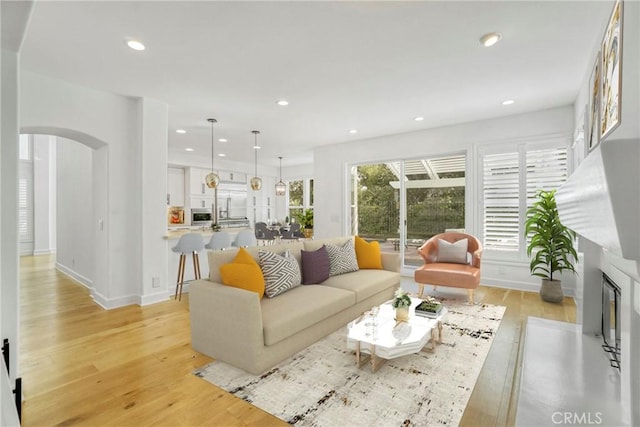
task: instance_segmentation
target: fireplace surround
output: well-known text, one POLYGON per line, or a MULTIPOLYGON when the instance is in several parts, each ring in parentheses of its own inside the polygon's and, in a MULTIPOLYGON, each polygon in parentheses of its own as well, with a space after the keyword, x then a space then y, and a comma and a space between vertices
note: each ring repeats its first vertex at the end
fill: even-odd
POLYGON ((601 322, 601 332, 603 340, 602 347, 607 354, 609 359, 610 365, 620 371, 621 339, 621 318, 620 314, 621 302, 621 289, 606 273, 602 273, 602 302, 601 307, 602 311, 601 322))

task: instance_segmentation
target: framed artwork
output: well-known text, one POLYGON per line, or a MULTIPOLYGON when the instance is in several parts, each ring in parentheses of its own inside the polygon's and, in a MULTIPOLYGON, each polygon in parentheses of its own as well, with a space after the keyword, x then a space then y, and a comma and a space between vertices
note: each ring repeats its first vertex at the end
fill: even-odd
POLYGON ((600 71, 601 57, 599 52, 596 57, 596 60, 589 81, 589 87, 590 91, 589 98, 589 102, 587 108, 587 117, 585 126, 586 132, 586 145, 589 151, 596 147, 600 141, 600 101, 601 79, 600 71))
POLYGON ((602 80, 600 97, 601 96, 600 124, 601 140, 605 139, 620 123, 622 68, 622 36, 623 4, 621 0, 617 0, 614 6, 602 43, 602 68, 601 72, 602 80))

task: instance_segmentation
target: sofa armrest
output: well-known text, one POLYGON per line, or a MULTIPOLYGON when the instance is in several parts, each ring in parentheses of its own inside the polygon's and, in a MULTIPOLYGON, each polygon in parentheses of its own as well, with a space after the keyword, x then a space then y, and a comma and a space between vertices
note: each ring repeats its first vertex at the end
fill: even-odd
POLYGON ((400 258, 399 253, 385 252, 381 252, 381 258, 383 269, 386 270, 399 273, 400 271, 400 258))
POLYGON ((237 366, 243 366, 247 363, 251 363, 261 353, 264 346, 262 315, 259 294, 205 280, 190 281, 189 290, 189 297, 192 345, 195 350, 215 358, 228 362, 233 362, 237 366))

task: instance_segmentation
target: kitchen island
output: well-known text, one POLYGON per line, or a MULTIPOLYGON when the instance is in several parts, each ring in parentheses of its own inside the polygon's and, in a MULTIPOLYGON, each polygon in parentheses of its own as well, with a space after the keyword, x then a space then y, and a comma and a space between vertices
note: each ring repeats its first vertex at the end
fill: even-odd
MULTIPOLYGON (((179 238, 183 235, 189 233, 198 233, 202 235, 204 244, 207 244, 214 232, 210 227, 200 227, 181 226, 177 227, 170 227, 163 239, 165 243, 168 255, 167 257, 168 261, 167 265, 168 291, 172 297, 176 286, 180 254, 172 251, 172 248, 176 245, 179 238)), ((183 293, 188 292, 188 282, 195 279, 192 256, 188 254, 185 267, 183 293)), ((208 259, 206 254, 208 250, 205 250, 199 254, 201 278, 208 277, 209 271, 208 259)), ((230 233, 231 237, 231 242, 233 242, 238 232, 249 228, 243 227, 241 228, 225 228, 221 230, 230 233)))

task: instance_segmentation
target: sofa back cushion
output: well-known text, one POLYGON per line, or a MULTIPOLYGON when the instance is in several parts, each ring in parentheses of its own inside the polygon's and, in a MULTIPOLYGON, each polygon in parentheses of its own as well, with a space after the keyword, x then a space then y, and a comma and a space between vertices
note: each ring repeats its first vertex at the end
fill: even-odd
POLYGON ((307 251, 314 251, 326 244, 330 244, 339 246, 343 246, 347 241, 353 241, 353 236, 348 236, 346 237, 339 237, 319 239, 309 240, 304 240, 303 243, 304 247, 303 249, 307 251))

